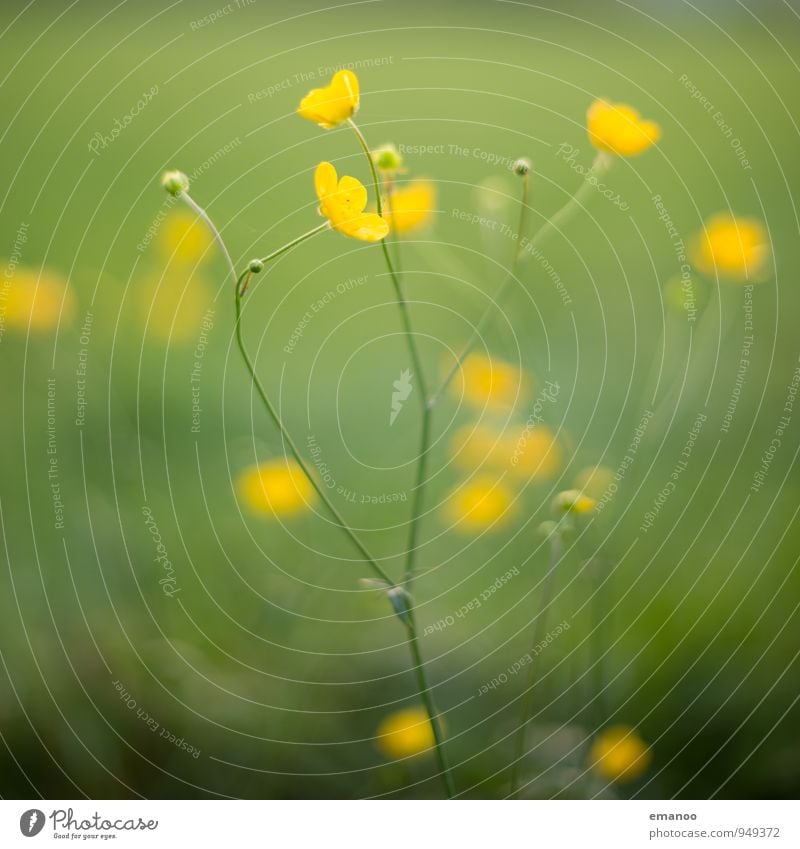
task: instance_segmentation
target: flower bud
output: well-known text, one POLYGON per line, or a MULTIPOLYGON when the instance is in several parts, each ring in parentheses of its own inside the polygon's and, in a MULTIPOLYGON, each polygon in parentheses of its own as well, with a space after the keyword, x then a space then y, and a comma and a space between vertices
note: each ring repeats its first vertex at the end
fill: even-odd
POLYGON ((532 165, 529 159, 525 158, 519 158, 513 163, 512 168, 513 172, 518 176, 524 176, 528 174, 531 169, 532 165))
POLYGON ((403 163, 403 159, 401 154, 393 144, 387 144, 374 149, 371 154, 374 165, 379 170, 386 173, 394 173, 399 171, 402 167, 403 163))
POLYGON ((558 526, 557 523, 551 520, 548 520, 543 522, 538 526, 537 530, 543 537, 548 538, 556 531, 558 526))
POLYGON ((554 513, 561 514, 572 513, 578 515, 585 515, 594 511, 597 503, 594 499, 587 496, 578 490, 566 490, 557 494, 553 501, 552 506, 554 513))
POLYGON ((171 195, 177 197, 182 193, 188 191, 189 185, 189 178, 181 171, 176 170, 165 172, 162 177, 161 183, 165 190, 171 195))
POLYGON ((248 267, 250 272, 254 274, 258 274, 262 271, 264 267, 264 263, 261 259, 255 258, 250 261, 248 267))

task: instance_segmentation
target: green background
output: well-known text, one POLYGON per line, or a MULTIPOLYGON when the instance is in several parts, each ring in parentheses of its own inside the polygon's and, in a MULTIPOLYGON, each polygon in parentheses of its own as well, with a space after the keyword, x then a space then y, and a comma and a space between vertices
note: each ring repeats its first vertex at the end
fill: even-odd
MULTIPOLYGON (((238 267, 317 224, 312 169, 324 158, 366 182, 364 158, 347 128, 326 132, 295 116, 298 101, 327 68, 355 61, 363 90, 359 122, 371 144, 444 145, 445 153, 406 155, 408 172, 437 182, 435 223, 402 245, 403 279, 432 384, 505 275, 512 244, 454 215, 464 209, 514 223, 519 185, 507 168, 487 162, 480 152, 534 161, 530 229, 542 223, 579 187, 580 178, 556 152, 563 141, 576 146, 584 167, 593 159, 584 126, 587 106, 600 95, 633 104, 664 128, 658 148, 615 164, 606 181, 631 207, 625 212, 596 194, 544 251, 572 297, 567 309, 543 269, 531 260, 485 337, 486 349, 562 386, 549 423, 569 436, 563 472, 549 483, 519 487, 519 516, 507 529, 480 537, 450 528, 441 501, 467 475, 450 464, 448 436, 477 415, 451 394, 437 411, 416 591, 421 629, 453 613, 512 567, 520 572, 478 610, 422 640, 459 790, 468 796, 504 796, 522 676, 480 698, 476 692, 526 652, 548 556, 535 527, 549 516, 550 499, 588 465, 619 466, 645 409, 656 413, 616 497, 574 543, 559 569, 550 621, 572 624, 541 660, 533 751, 524 765, 532 795, 793 796, 800 782, 797 698, 798 409, 758 494, 749 488, 775 430, 797 362, 797 215, 798 13, 795 4, 569 3, 554 9, 520 3, 362 2, 331 8, 256 0, 203 27, 196 23, 224 3, 102 3, 5 3, 0 11, 3 63, 1 255, 10 256, 19 224, 29 224, 21 262, 67 276, 78 306, 56 335, 7 328, 1 340, 3 569, 0 573, 0 791, 5 796, 438 796, 432 759, 388 764, 374 745, 375 729, 387 712, 416 702, 402 630, 379 595, 359 589, 367 570, 324 513, 274 523, 241 511, 232 481, 247 464, 281 454, 281 440, 258 404, 232 343, 233 303, 220 256, 211 252, 195 275, 164 274, 177 323, 190 321, 184 340, 167 340, 147 327, 147 280, 159 279, 165 261, 155 246, 136 249, 167 202, 158 182, 164 168, 203 169, 191 192, 218 223, 238 267), (744 331, 742 287, 695 281, 708 307, 693 328, 663 303, 662 285, 680 272, 673 246, 652 200, 657 193, 686 241, 710 214, 727 209, 765 221, 774 249, 774 274, 753 289, 753 356, 729 432, 719 430, 735 385, 744 331), (635 785, 611 786, 585 772, 586 747, 597 730, 614 721, 635 726, 654 749, 650 772, 635 785), (214 325, 202 363, 200 432, 192 433, 190 378, 200 323, 181 312, 197 275, 207 280, 214 325), (685 473, 650 531, 638 528, 682 452, 688 430, 701 410, 709 415, 685 473), (66 527, 56 530, 48 478, 47 378, 55 378, 56 439, 66 527), (165 597, 141 507, 151 508, 176 572, 180 596, 165 597), (85 426, 74 425, 80 329, 91 311, 85 426), (95 154, 87 147, 156 84, 159 92, 113 143, 95 154), (752 168, 744 169, 729 140, 680 80, 686 74, 740 138, 752 168), (201 751, 198 758, 158 737, 118 696, 116 680, 157 723, 201 751), (272 97, 248 97, 280 83, 272 97)), ((409 363, 380 249, 326 233, 279 260, 246 297, 246 334, 263 380, 301 446, 314 433, 338 483, 358 493, 411 492, 417 443, 416 395, 389 428, 390 385, 409 363), (365 275, 368 280, 319 311, 290 356, 282 350, 303 312, 338 283, 365 275)), ((409 503, 373 504, 337 503, 393 576, 401 571, 409 503)))

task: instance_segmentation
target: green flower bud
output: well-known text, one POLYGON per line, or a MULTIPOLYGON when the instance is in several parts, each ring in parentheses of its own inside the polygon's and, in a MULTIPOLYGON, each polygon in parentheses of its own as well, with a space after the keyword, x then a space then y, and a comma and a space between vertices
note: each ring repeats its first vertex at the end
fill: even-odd
POLYGON ((189 178, 183 172, 175 170, 166 172, 162 175, 161 183, 165 190, 171 195, 177 197, 182 193, 188 191, 189 185, 189 178))
POLYGON ((373 150, 371 154, 374 165, 380 171, 388 173, 394 173, 398 171, 402 168, 403 162, 402 156, 393 144, 387 144, 373 150))
POLYGON ((529 159, 525 158, 519 158, 512 164, 512 169, 515 174, 519 176, 524 176, 528 174, 531 169, 532 165, 529 159))
POLYGON ((264 262, 260 259, 256 258, 249 261, 249 271, 254 274, 258 274, 262 271, 264 267, 264 262))

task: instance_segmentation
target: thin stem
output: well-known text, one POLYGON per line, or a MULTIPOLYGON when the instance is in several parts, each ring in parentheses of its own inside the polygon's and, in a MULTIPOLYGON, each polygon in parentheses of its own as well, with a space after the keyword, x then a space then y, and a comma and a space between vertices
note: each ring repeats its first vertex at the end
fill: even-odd
POLYGON ((239 277, 235 291, 235 333, 238 347, 261 401, 281 434, 283 440, 302 469, 314 489, 326 507, 376 574, 392 588, 395 584, 350 528, 308 467, 306 462, 284 425, 277 411, 270 400, 256 372, 243 341, 241 318, 241 288, 249 271, 239 277))
MULTIPOLYGON (((521 256, 539 246, 551 232, 556 232, 559 226, 564 224, 580 207, 583 200, 593 189, 592 177, 609 167, 610 161, 607 155, 600 152, 588 172, 584 176, 584 181, 578 189, 569 199, 552 217, 545 221, 529 242, 522 246, 522 228, 519 233, 520 247, 516 252, 512 266, 496 294, 479 319, 471 336, 455 363, 431 399, 432 403, 436 403, 460 369, 464 361, 478 342, 494 310, 502 301, 515 280, 515 270, 521 256)), ((523 202, 520 219, 522 225, 527 204, 523 202)), ((527 181, 522 191, 527 194, 527 181)))
POLYGON ((555 529, 551 536, 549 568, 545 580, 542 592, 542 601, 539 612, 534 621, 531 642, 531 659, 526 684, 521 703, 519 726, 517 730, 514 757, 511 768, 511 799, 518 793, 519 768, 525 753, 528 726, 532 695, 534 689, 537 671, 534 653, 542 635, 547 612, 551 602, 554 583, 554 576, 562 551, 560 529, 555 529))
POLYGON ((198 204, 194 200, 186 191, 180 193, 180 196, 184 201, 204 222, 210 231, 215 241, 219 247, 225 259, 230 274, 235 281, 237 277, 237 273, 234 265, 225 243, 216 227, 204 209, 198 204))
POLYGON ((260 260, 264 263, 268 263, 292 248, 313 236, 331 227, 330 221, 327 220, 322 223, 292 240, 260 260))
MULTIPOLYGON (((444 747, 444 734, 427 679, 418 641, 414 601, 410 593, 414 575, 419 522, 421 513, 429 448, 431 407, 428 398, 428 391, 421 359, 414 336, 407 304, 399 278, 391 258, 386 239, 382 239, 381 245, 399 308, 407 347, 410 355, 421 399, 421 434, 414 494, 410 522, 403 582, 408 594, 408 621, 409 643, 414 661, 419 692, 429 717, 435 739, 435 752, 439 769, 448 797, 452 798, 455 792, 454 785, 444 747)), ((377 214, 383 216, 383 209, 380 180, 368 145, 365 138, 353 120, 349 119, 348 123, 355 132, 368 163, 375 191, 377 214)))

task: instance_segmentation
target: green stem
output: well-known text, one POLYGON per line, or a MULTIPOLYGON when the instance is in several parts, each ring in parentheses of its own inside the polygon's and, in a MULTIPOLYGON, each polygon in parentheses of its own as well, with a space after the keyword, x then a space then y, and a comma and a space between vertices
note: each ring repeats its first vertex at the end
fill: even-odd
POLYGON ((522 696, 519 724, 516 734, 514 757, 511 767, 511 798, 515 797, 518 791, 519 777, 519 770, 525 751, 532 696, 536 677, 536 666, 534 652, 541 638, 541 633, 545 623, 547 610, 551 602, 556 568, 561 557, 561 538, 559 528, 552 532, 551 538, 549 570, 546 576, 542 593, 542 601, 538 615, 534 621, 531 642, 531 658, 525 689, 522 696))
POLYGON ((336 507, 329 498, 309 468, 283 423, 277 411, 270 400, 256 372, 253 364, 244 344, 242 333, 241 312, 242 291, 246 286, 246 280, 250 274, 248 270, 238 278, 235 290, 235 329, 237 345, 259 396, 262 402, 280 433, 284 442, 288 447, 292 455, 302 469, 312 486, 328 510, 375 573, 392 588, 396 585, 347 524, 336 507))
MULTIPOLYGON (((452 798, 455 792, 454 785, 444 747, 444 734, 425 672, 418 641, 414 601, 410 593, 414 576, 419 522, 421 514, 429 447, 431 407, 428 398, 428 391, 419 351, 416 344, 406 300, 385 239, 381 245, 394 290, 401 317, 406 343, 416 377, 421 399, 421 434, 414 494, 409 529, 403 584, 408 593, 408 619, 409 643, 414 660, 419 692, 429 717, 434 735, 436 757, 439 769, 448 797, 452 798)), ((365 138, 353 120, 349 119, 348 123, 356 134, 369 166, 375 192, 377 213, 383 215, 380 180, 368 145, 365 138)))
MULTIPOLYGON (((522 228, 518 235, 520 246, 515 253, 514 261, 510 270, 490 304, 486 308, 478 321, 472 334, 457 360, 431 399, 432 404, 437 403, 444 391, 461 368, 463 362, 478 342, 495 309, 503 300, 515 280, 515 270, 521 256, 541 244, 547 236, 556 231, 562 225, 581 207, 581 203, 594 188, 593 177, 609 167, 610 161, 607 154, 600 152, 597 156, 589 171, 584 177, 584 181, 578 189, 560 209, 540 227, 529 242, 522 247, 522 228)), ((521 223, 523 218, 527 203, 523 203, 521 214, 521 223)), ((525 182, 524 191, 528 190, 525 182)))
POLYGON ((260 260, 265 264, 273 260, 287 251, 318 233, 330 228, 330 221, 326 221, 306 232, 277 249, 260 260))
POLYGON ((210 231, 215 241, 219 247, 226 261, 230 273, 234 281, 238 276, 226 245, 221 235, 212 221, 204 209, 198 204, 194 200, 187 192, 181 192, 180 196, 184 201, 204 222, 210 231))

